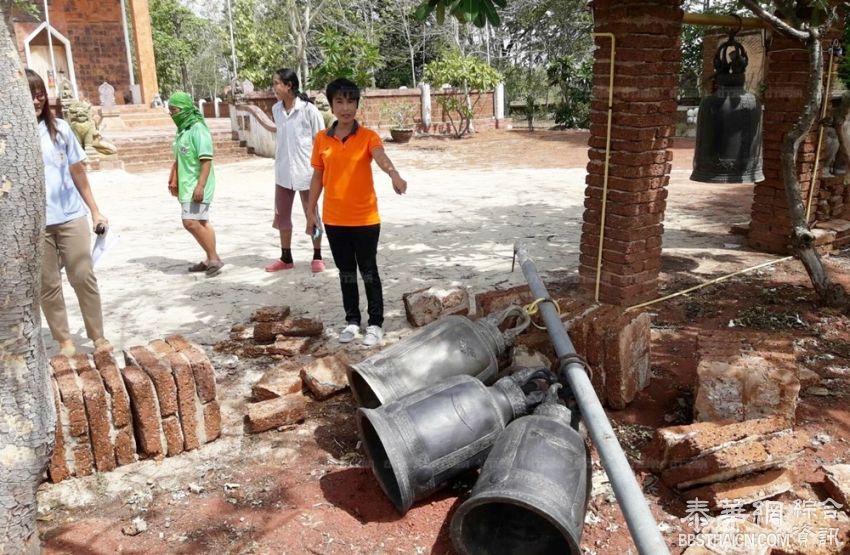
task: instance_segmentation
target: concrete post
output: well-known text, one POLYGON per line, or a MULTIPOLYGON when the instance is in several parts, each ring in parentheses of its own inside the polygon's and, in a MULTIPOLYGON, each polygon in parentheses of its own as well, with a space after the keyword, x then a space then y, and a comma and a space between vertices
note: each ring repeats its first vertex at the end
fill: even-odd
POLYGON ((214 112, 215 118, 219 118, 220 116, 220 104, 222 103, 222 99, 217 97, 215 97, 213 101, 214 103, 214 112))
POLYGON ((430 85, 426 83, 420 83, 421 95, 421 118, 423 126, 427 129, 432 124, 432 110, 430 90, 430 85))
POLYGON ((207 102, 203 99, 200 99, 197 101, 198 109, 203 116, 204 113, 204 106, 206 103, 207 102))
POLYGON ((497 121, 504 119, 505 115, 504 104, 504 83, 499 83, 496 87, 494 93, 494 116, 497 121))

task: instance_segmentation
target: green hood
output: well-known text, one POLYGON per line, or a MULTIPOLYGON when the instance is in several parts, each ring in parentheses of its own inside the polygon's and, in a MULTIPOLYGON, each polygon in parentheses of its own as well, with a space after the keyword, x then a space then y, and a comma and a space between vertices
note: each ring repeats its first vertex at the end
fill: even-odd
POLYGON ((180 108, 180 112, 170 115, 180 132, 192 127, 195 123, 200 122, 206 125, 204 117, 195 105, 191 96, 187 92, 179 91, 171 95, 168 101, 169 107, 176 107, 180 108))

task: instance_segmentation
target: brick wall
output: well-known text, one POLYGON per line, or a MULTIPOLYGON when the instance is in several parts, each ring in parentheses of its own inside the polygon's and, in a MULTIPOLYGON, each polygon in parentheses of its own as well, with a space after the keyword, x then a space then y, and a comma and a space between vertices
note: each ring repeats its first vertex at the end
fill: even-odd
MULTIPOLYGON (((594 4, 594 31, 615 33, 616 49, 611 145, 605 231, 602 256, 600 300, 610 304, 628 305, 656 297, 660 265, 664 214, 672 155, 671 147, 677 108, 676 95, 680 58, 679 39, 683 13, 680 0, 644 1, 596 0, 594 4)), ((611 58, 611 40, 606 37, 597 37, 594 72, 587 183, 579 270, 583 288, 592 292, 595 288, 597 255, 599 245, 607 120, 608 81, 611 58)))
MULTIPOLYGON (((413 119, 418 131, 434 134, 447 134, 452 132, 447 117, 436 99, 448 93, 431 91, 432 115, 432 125, 426 129, 421 116, 421 96, 419 88, 403 90, 393 89, 371 89, 363 92, 358 113, 358 119, 362 124, 375 129, 389 129, 390 123, 381 113, 383 106, 399 103, 407 104, 414 107, 413 119)), ((478 131, 495 127, 494 113, 494 95, 492 90, 481 94, 473 109, 474 115, 473 123, 478 131)), ((246 101, 259 107, 271 118, 272 114, 272 106, 278 101, 270 91, 255 92, 246 97, 246 101)), ((314 98, 321 91, 307 91, 309 97, 314 98)))
MULTIPOLYGON (((122 104, 124 94, 129 94, 129 74, 119 2, 98 2, 94 0, 54 0, 49 4, 51 26, 69 40, 79 94, 94 104, 99 104, 98 85, 107 80, 115 89, 116 103, 122 104)), ((26 63, 24 40, 42 23, 43 15, 36 19, 16 12, 14 27, 21 60, 26 63)), ((43 12, 43 4, 37 3, 39 12, 43 12)))

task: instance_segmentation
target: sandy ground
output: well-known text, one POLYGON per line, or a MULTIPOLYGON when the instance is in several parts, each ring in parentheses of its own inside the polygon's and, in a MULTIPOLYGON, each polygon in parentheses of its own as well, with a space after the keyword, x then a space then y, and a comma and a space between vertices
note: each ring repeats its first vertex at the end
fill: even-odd
MULTIPOLYGON (((110 231, 117 239, 96 268, 102 295, 106 335, 118 348, 134 345, 169 334, 182 333, 207 346, 224 338, 231 325, 244 320, 259 305, 284 304, 322 320, 335 334, 344 321, 336 271, 326 245, 327 272, 313 275, 309 270, 310 248, 300 210, 295 210, 294 270, 269 274, 262 267, 280 253, 277 235, 271 226, 273 199, 273 160, 258 159, 217 167, 217 188, 212 213, 220 254, 227 264, 221 275, 211 278, 186 272, 187 266, 203 258, 203 253, 180 224, 178 203, 166 193, 167 170, 143 174, 108 171, 91 173, 90 180, 100 207, 110 220, 110 231)), ((510 159, 489 157, 486 145, 478 145, 478 161, 462 150, 454 153, 442 140, 415 149, 389 144, 386 149, 410 185, 405 196, 393 194, 388 177, 376 169, 376 184, 383 223, 378 257, 384 286, 387 331, 391 334, 406 329, 401 294, 432 285, 464 285, 474 292, 523 282, 520 271, 511 273, 512 244, 521 239, 543 273, 577 271, 585 173, 584 167, 536 167, 537 159, 524 168, 522 152, 512 152, 510 159)), ((739 238, 727 234, 730 225, 748 219, 749 186, 710 186, 687 182, 687 169, 674 170, 665 225, 664 247, 666 256, 692 256, 711 248, 706 272, 743 267, 739 238), (706 208, 714 215, 706 219, 706 208)), ((78 344, 89 346, 72 290, 65 284, 72 332, 78 344)), ((550 145, 526 139, 514 148, 547 150, 550 145)), ((56 348, 45 330, 49 355, 56 348)))

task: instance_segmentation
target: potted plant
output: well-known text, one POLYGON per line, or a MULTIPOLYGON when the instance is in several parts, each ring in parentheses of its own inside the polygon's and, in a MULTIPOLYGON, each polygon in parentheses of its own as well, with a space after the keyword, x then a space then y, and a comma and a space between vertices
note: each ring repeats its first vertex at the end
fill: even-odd
POLYGON ((413 118, 417 107, 410 104, 399 102, 389 104, 385 104, 381 109, 381 121, 390 123, 390 132, 393 142, 403 144, 410 141, 414 132, 414 123, 413 118))

